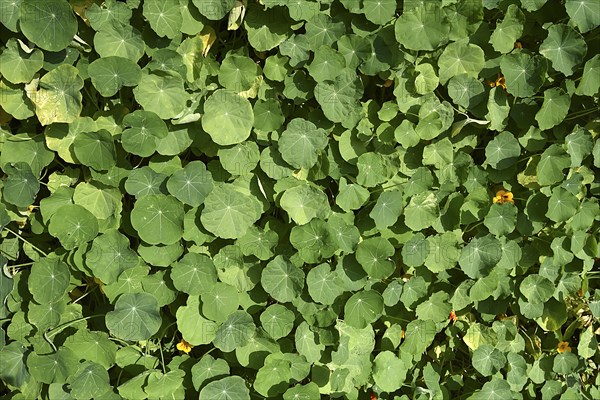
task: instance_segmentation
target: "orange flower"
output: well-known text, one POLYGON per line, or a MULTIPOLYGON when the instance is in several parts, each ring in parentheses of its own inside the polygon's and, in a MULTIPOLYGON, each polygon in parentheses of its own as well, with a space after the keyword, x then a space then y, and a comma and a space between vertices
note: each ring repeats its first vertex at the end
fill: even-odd
POLYGON ((557 349, 558 353, 563 353, 566 351, 571 351, 571 349, 568 344, 568 342, 562 341, 561 340, 558 344, 557 349))
POLYGON ((487 84, 491 87, 501 87, 505 90, 506 90, 506 86, 505 79, 503 75, 499 73, 498 76, 498 77, 495 82, 489 82, 488 80, 487 84))
POLYGON ((453 309, 450 313, 449 318, 452 322, 454 322, 458 319, 457 318, 456 314, 454 310, 453 309))
POLYGON ((496 195, 493 199, 493 203, 498 203, 503 204, 506 202, 510 202, 508 203, 514 204, 513 196, 512 192, 507 191, 503 190, 496 191, 496 195))
POLYGON ((405 337, 405 332, 403 328, 401 331, 401 338, 404 339, 405 337))
POLYGON ((183 339, 176 345, 177 349, 186 353, 186 354, 190 352, 193 346, 187 342, 183 339))
POLYGON ((523 46, 521 42, 520 41, 516 41, 514 44, 514 48, 516 49, 520 49, 524 47, 523 46))
POLYGON ((370 400, 377 400, 377 397, 375 393, 371 392, 370 395, 370 400))

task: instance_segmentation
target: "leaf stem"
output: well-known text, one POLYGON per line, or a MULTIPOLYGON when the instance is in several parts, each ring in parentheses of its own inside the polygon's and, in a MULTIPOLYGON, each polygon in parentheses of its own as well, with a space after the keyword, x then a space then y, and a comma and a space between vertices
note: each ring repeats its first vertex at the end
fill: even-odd
POLYGON ((4 228, 4 229, 11 233, 21 240, 25 243, 29 244, 32 248, 36 250, 40 253, 46 257, 49 256, 44 251, 40 249, 36 246, 24 238, 20 235, 9 228, 5 227, 4 228))

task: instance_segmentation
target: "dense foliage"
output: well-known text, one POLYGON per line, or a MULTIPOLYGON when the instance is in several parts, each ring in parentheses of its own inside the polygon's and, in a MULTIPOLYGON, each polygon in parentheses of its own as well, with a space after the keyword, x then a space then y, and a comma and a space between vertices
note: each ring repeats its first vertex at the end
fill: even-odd
POLYGON ((0 0, 0 191, 0 265, 0 392, 12 399, 286 399, 346 398, 351 399, 599 399, 600 274, 597 265, 600 218, 600 119, 598 113, 600 78, 600 1, 594 0, 126 0, 0 0))

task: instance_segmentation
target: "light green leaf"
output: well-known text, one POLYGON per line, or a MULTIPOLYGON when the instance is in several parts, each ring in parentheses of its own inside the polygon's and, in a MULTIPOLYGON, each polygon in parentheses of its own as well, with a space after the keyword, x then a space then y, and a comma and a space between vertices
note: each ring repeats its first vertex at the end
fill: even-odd
POLYGON ((42 49, 55 52, 65 49, 70 44, 77 32, 77 21, 69 3, 63 0, 49 0, 42 2, 35 0, 21 0, 19 26, 25 36, 42 49))
POLYGON ((201 217, 202 224, 206 229, 215 235, 222 238, 239 238, 245 235, 249 227, 253 225, 260 217, 262 212, 261 204, 256 198, 238 191, 231 184, 222 184, 214 187, 205 199, 201 217))
POLYGON ((514 4, 509 5, 502 21, 496 25, 496 27, 491 37, 490 42, 496 51, 503 53, 507 53, 513 50, 515 41, 522 36, 525 22, 525 16, 518 6, 514 4))
POLYGON ((262 272, 261 283, 266 292, 270 294, 274 299, 280 302, 289 302, 299 296, 304 286, 305 277, 303 271, 287 260, 282 256, 278 256, 269 262, 262 272))
POLYGON ((303 225, 309 222, 314 218, 326 219, 330 213, 330 209, 327 197, 323 191, 306 183, 304 183, 286 190, 280 200, 281 207, 285 210, 293 221, 299 225, 303 225))
POLYGON ((30 82, 34 76, 34 74, 42 68, 44 56, 42 52, 38 49, 34 49, 28 52, 24 49, 16 39, 12 38, 6 43, 6 47, 0 55, 0 74, 10 82, 14 84, 30 82))
POLYGON ((574 29, 566 25, 559 24, 548 27, 548 36, 541 44, 539 50, 541 54, 551 61, 554 69, 568 76, 573 75, 573 69, 582 62, 587 51, 587 45, 583 37, 574 29))
POLYGON ((135 202, 133 210, 131 212, 131 222, 133 227, 138 233, 141 239, 150 244, 170 244, 175 243, 180 240, 183 234, 183 225, 184 211, 183 204, 173 197, 160 194, 152 194, 140 198, 135 202))
POLYGON ((74 249, 94 239, 99 232, 98 221, 94 215, 85 208, 79 205, 68 204, 59 208, 51 217, 48 227, 48 232, 52 235, 58 238, 62 246, 69 250, 74 249))
POLYGON ((447 42, 450 29, 450 25, 438 3, 425 3, 406 11, 395 21, 395 35, 397 40, 406 48, 410 50, 434 50, 441 45, 447 42))
POLYGON ((143 74, 140 83, 133 91, 136 101, 147 111, 155 112, 160 118, 165 119, 175 118, 185 110, 186 102, 189 97, 183 86, 183 79, 177 75, 171 75, 152 73, 147 74, 143 74))
POLYGON ((170 193, 183 203, 195 207, 203 203, 205 199, 213 188, 213 181, 211 173, 205 169, 207 168, 202 161, 190 161, 184 168, 173 173, 167 182, 167 187, 170 193))
POLYGON ((483 68, 485 64, 485 59, 483 50, 478 45, 466 43, 461 41, 452 43, 446 46, 438 61, 440 74, 440 81, 443 85, 451 78, 461 74, 465 74, 476 79, 483 68))
POLYGON ((183 19, 180 10, 178 0, 148 0, 143 2, 143 13, 152 28, 159 36, 163 37, 165 36, 171 39, 175 38, 181 31, 183 19))
POLYGON ((535 116, 538 125, 541 130, 547 130, 563 122, 569 110, 571 102, 570 96, 561 89, 559 88, 550 88, 544 92, 544 101, 542 106, 535 116))
POLYGON ((383 312, 384 306, 383 297, 375 291, 371 290, 356 292, 349 298, 344 307, 344 319, 347 324, 353 327, 361 329, 377 320, 383 312))
POLYGON ((76 68, 70 65, 63 64, 44 75, 39 82, 39 89, 33 98, 36 114, 39 120, 42 125, 47 125, 58 122, 71 123, 79 116, 82 109, 82 95, 80 91, 83 86, 83 79, 80 77, 76 68))
POLYGON ((300 118, 296 118, 288 122, 286 130, 282 133, 278 143, 282 157, 286 162, 294 167, 308 169, 315 165, 318 159, 319 154, 325 149, 328 143, 328 139, 325 130, 318 128, 310 121, 300 118))
POLYGON ((133 340, 135 341, 146 340, 159 331, 162 321, 157 302, 154 296, 146 293, 128 293, 120 296, 115 303, 115 309, 106 314, 106 325, 110 332, 117 337, 123 340, 133 340))
POLYGON ((88 72, 94 86, 103 97, 110 97, 114 95, 123 87, 133 87, 140 83, 142 76, 141 68, 133 61, 126 58, 114 56, 98 58, 88 66, 88 72))
POLYGON ((248 138, 254 122, 254 116, 250 102, 246 99, 238 95, 231 91, 220 89, 211 94, 204 104, 204 115, 202 119, 202 127, 211 137, 214 142, 222 146, 240 143, 248 138))

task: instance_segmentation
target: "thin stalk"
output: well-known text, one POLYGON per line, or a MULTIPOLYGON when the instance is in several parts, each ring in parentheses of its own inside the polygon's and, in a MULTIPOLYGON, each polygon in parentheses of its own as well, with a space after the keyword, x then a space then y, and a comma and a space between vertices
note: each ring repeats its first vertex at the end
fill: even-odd
POLYGON ((161 357, 163 373, 166 374, 166 368, 165 364, 163 351, 162 346, 162 344, 159 340, 158 345, 159 343, 159 348, 161 357))
POLYGON ((31 247, 39 252, 46 257, 47 257, 47 253, 37 247, 17 233, 10 229, 6 227, 4 227, 4 229, 11 233, 24 242, 30 245, 31 247))
POLYGON ((78 318, 60 325, 55 328, 51 330, 47 333, 48 337, 49 338, 50 338, 59 333, 63 330, 72 325, 80 321, 86 320, 97 317, 104 317, 104 314, 97 314, 95 315, 78 318))

